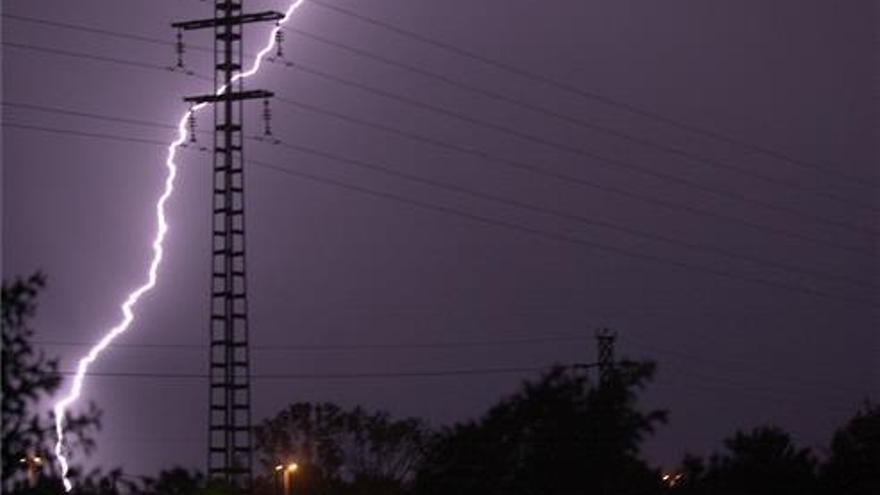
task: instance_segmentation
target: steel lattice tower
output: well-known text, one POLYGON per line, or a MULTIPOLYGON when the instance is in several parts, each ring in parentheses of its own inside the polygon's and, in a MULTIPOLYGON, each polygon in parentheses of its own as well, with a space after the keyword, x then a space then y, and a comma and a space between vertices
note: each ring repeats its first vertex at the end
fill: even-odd
POLYGON ((252 487, 251 404, 245 248, 243 101, 248 99, 272 97, 270 92, 259 90, 244 91, 243 78, 234 79, 241 73, 243 64, 243 27, 245 23, 281 20, 283 15, 276 12, 243 14, 243 0, 215 0, 213 18, 171 24, 180 30, 214 29, 214 90, 213 94, 183 98, 191 104, 212 103, 214 112, 214 144, 212 182, 212 250, 209 343, 208 477, 247 491, 252 487))
POLYGON ((596 332, 597 348, 597 362, 599 369, 599 382, 600 386, 606 386, 612 381, 615 366, 614 345, 616 338, 616 333, 608 329, 601 329, 596 332))

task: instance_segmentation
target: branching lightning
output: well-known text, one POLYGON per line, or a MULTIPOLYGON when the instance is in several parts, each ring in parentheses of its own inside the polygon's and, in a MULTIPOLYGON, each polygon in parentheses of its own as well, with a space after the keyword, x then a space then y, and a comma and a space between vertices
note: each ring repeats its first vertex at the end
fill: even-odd
MULTIPOLYGON (((177 138, 169 144, 165 164, 167 172, 163 190, 156 203, 156 213, 157 227, 152 246, 153 255, 149 267, 146 282, 129 293, 120 307, 123 316, 120 322, 109 330, 78 362, 72 385, 67 394, 56 403, 53 407, 57 440, 54 448, 54 452, 61 468, 62 481, 66 492, 70 492, 74 486, 68 477, 69 463, 65 454, 64 435, 64 422, 68 409, 80 396, 89 367, 98 359, 103 351, 120 335, 128 330, 135 318, 134 308, 144 294, 152 290, 156 284, 160 265, 164 256, 163 244, 169 227, 166 218, 165 205, 174 193, 174 185, 178 170, 176 159, 178 149, 185 143, 188 137, 187 122, 190 117, 208 104, 201 103, 186 111, 178 122, 177 138)), ((233 83, 256 74, 259 70, 263 59, 272 49, 276 35, 297 9, 306 0, 295 0, 288 8, 283 17, 271 31, 268 42, 264 48, 258 52, 250 70, 237 74, 233 78, 233 83)), ((227 84, 217 90, 217 95, 221 95, 230 88, 227 84)))

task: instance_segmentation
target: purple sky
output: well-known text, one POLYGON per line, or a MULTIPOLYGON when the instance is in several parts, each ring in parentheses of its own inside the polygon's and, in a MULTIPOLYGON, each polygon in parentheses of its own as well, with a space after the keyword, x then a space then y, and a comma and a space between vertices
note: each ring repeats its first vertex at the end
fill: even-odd
MULTIPOLYGON (((619 130, 745 170, 749 176, 614 138, 289 32, 284 54, 304 69, 269 66, 250 84, 292 100, 665 202, 687 206, 673 209, 531 173, 275 101, 273 129, 285 142, 387 166, 395 170, 679 241, 677 245, 492 202, 267 144, 248 143, 248 157, 296 170, 583 241, 563 242, 256 167, 248 172, 248 261, 254 373, 348 374, 536 366, 594 360, 593 330, 604 325, 620 332, 619 355, 658 360, 660 375, 644 397, 647 404, 671 409, 671 421, 645 447, 649 460, 669 466, 686 451, 705 454, 736 428, 773 422, 785 426, 805 445, 820 447, 863 398, 880 393, 880 341, 877 336, 877 226, 876 2, 801 0, 717 3, 694 0, 416 2, 401 0, 323 0, 598 94, 824 166, 829 174, 728 145, 548 87, 316 5, 305 5, 289 26, 573 118, 619 130), (316 76, 315 70, 558 143, 552 148, 316 76), (546 336, 581 338, 537 343, 427 348, 266 349, 274 345, 397 344, 521 339, 546 336), (585 242, 822 292, 824 297, 592 249, 585 242), (623 169, 565 151, 564 147, 594 152, 701 185, 701 189, 623 169), (764 226, 760 229, 687 212, 688 208, 764 226), (718 249, 765 261, 763 265, 719 255, 718 249), (734 192, 747 200, 723 197, 706 190, 734 192), (688 249, 682 243, 713 247, 715 252, 688 249)), ((144 276, 153 229, 153 206, 165 174, 161 147, 3 127, 3 277, 44 269, 50 279, 36 324, 41 342, 92 342, 119 318, 118 303, 144 276)), ((185 108, 180 97, 211 91, 202 80, 166 72, 3 46, 3 122, 168 141, 173 131, 23 109, 26 104, 173 124, 185 108)), ((125 344, 187 344, 180 348, 115 347, 94 369, 106 372, 204 373, 207 320, 209 221, 209 157, 188 153, 169 210, 171 230, 157 288, 143 302, 125 344)), ((95 463, 121 465, 136 475, 174 464, 204 466, 207 388, 199 380, 97 377, 89 380, 87 395, 107 413, 95 463)), ((530 373, 464 377, 255 380, 253 406, 258 420, 297 400, 325 400, 426 417, 437 425, 476 416, 530 373)), ((6 1, 2 12, 173 41, 170 21, 210 16, 210 6, 193 0, 6 1)), ((3 41, 165 66, 173 62, 172 48, 3 18, 3 41)), ((186 60, 198 72, 210 72, 211 55, 190 50, 186 60)), ((52 345, 67 370, 83 348, 52 345)), ((249 48, 263 44, 268 25, 248 29, 249 48)), ((282 1, 249 1, 248 10, 286 7, 282 1)), ((252 105, 248 134, 259 134, 258 105, 252 105)), ((206 33, 187 33, 187 43, 210 44, 206 33)))

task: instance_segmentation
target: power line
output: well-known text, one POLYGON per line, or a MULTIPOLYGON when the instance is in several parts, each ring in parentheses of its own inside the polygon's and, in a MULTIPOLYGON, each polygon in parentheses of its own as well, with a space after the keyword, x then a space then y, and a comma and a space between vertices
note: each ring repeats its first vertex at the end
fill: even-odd
POLYGON ((707 167, 722 169, 746 177, 757 179, 768 183, 819 196, 841 203, 876 212, 880 210, 877 206, 858 201, 832 193, 807 187, 800 184, 743 168, 721 160, 715 159, 674 146, 665 144, 613 128, 594 123, 516 98, 510 97, 489 89, 482 88, 406 63, 393 60, 378 54, 308 32, 298 28, 288 27, 284 29, 308 39, 346 51, 362 57, 442 82, 447 85, 553 118, 581 128, 591 130, 649 148, 651 148, 695 162, 707 167))
POLYGON ((803 160, 765 146, 756 144, 710 129, 682 121, 639 106, 624 102, 556 80, 550 77, 524 69, 424 35, 360 13, 319 0, 311 0, 310 3, 415 40, 525 78, 589 100, 597 101, 642 117, 669 125, 673 127, 729 144, 803 168, 811 169, 827 175, 842 178, 853 184, 868 187, 880 187, 876 179, 842 173, 825 165, 803 160))
MULTIPOLYGON (((390 349, 435 348, 454 348, 511 344, 589 340, 589 337, 577 336, 554 336, 552 337, 543 337, 493 340, 448 342, 418 343, 340 344, 318 345, 288 345, 278 344, 253 347, 262 350, 353 350, 390 349)), ((112 347, 125 348, 179 348, 203 350, 207 347, 203 345, 177 344, 116 344, 112 347)), ((35 343, 42 345, 75 346, 91 345, 83 342, 59 341, 39 341, 35 343)), ((675 355, 686 356, 690 355, 676 351, 675 355)), ((799 381, 800 386, 812 386, 799 381)))
POLYGON ((647 166, 614 158, 521 131, 514 128, 480 119, 433 104, 410 98, 322 71, 297 62, 292 66, 301 72, 343 85, 442 115, 547 147, 597 161, 604 166, 629 170, 640 174, 705 192, 714 196, 756 205, 769 210, 773 210, 800 217, 805 219, 873 237, 879 234, 872 229, 843 222, 835 219, 804 212, 797 209, 750 197, 733 190, 704 185, 692 180, 663 172, 657 171, 647 166))
MULTIPOLYGON (((258 373, 250 376, 257 381, 296 380, 371 380, 457 377, 490 376, 544 372, 559 368, 575 370, 595 367, 597 363, 585 364, 559 364, 552 366, 478 368, 443 370, 431 370, 372 372, 310 373, 258 373)), ((675 384, 656 383, 661 388, 671 387, 692 390, 696 388, 715 391, 758 394, 770 398, 777 398, 780 392, 793 393, 790 389, 782 387, 769 387, 764 384, 760 386, 720 377, 681 371, 677 370, 679 375, 695 378, 707 384, 706 388, 692 385, 682 386, 675 384)), ((205 373, 109 372, 88 372, 87 377, 134 379, 195 380, 202 381, 208 379, 209 375, 205 373)), ((74 371, 62 371, 58 373, 65 376, 73 375, 74 371)))
POLYGON ((844 395, 850 397, 854 394, 862 394, 865 390, 845 389, 837 387, 822 387, 817 384, 807 385, 800 383, 794 383, 784 384, 777 382, 776 386, 772 386, 764 381, 758 385, 715 374, 708 374, 694 371, 692 366, 685 368, 667 364, 665 369, 679 376, 687 377, 695 381, 710 384, 709 390, 741 391, 746 390, 777 396, 783 393, 793 396, 803 397, 803 391, 808 390, 813 391, 813 396, 817 395, 817 391, 823 391, 826 398, 833 398, 838 401, 844 395))
MULTIPOLYGON (((145 69, 165 71, 164 72, 181 74, 181 72, 175 72, 164 66, 125 59, 95 55, 48 47, 39 46, 8 41, 3 41, 2 45, 7 47, 74 58, 84 59, 101 62, 110 63, 145 69)), ((205 80, 211 79, 191 72, 185 72, 182 74, 205 80)))
MULTIPOLYGON (((473 347, 488 347, 506 345, 520 345, 542 343, 553 343, 594 340, 589 336, 549 336, 539 337, 454 341, 448 341, 413 343, 388 342, 382 343, 319 344, 288 344, 254 345, 249 347, 254 350, 269 351, 331 351, 397 349, 409 350, 414 349, 455 349, 473 347)), ((208 345, 198 344, 173 343, 164 344, 130 343, 111 344, 115 348, 150 349, 181 349, 204 350, 208 349, 208 345)), ((93 345, 93 343, 79 341, 47 340, 33 343, 48 346, 67 346, 76 347, 93 345)))
MULTIPOLYGON (((282 344, 257 346, 253 349, 270 350, 365 350, 393 348, 398 349, 449 347, 457 348, 482 345, 519 344, 542 342, 557 342, 593 340, 587 336, 553 336, 547 337, 419 343, 412 344, 402 343, 305 345, 286 345, 282 344)), ((362 373, 300 374, 281 373, 277 374, 255 375, 257 379, 330 379, 353 378, 382 378, 484 374, 493 374, 549 370, 552 366, 532 368, 497 368, 435 371, 362 373)), ((783 389, 780 381, 778 387, 768 387, 766 381, 759 387, 716 374, 695 373, 691 369, 671 368, 677 374, 713 383, 712 389, 718 389, 718 384, 738 387, 724 390, 760 392, 770 394, 783 389)), ((187 373, 111 372, 105 373, 97 372, 93 376, 101 376, 131 378, 166 378, 205 379, 207 374, 187 373)), ((208 346, 193 344, 113 344, 114 348, 175 348, 205 350, 208 346)), ((852 388, 842 388, 837 385, 814 383, 790 380, 781 377, 790 384, 803 388, 858 392, 864 390, 852 388)), ((58 341, 39 341, 35 344, 76 345, 90 345, 85 343, 58 341)), ((596 367, 596 363, 561 365, 566 368, 579 369, 596 367)), ((750 364, 736 362, 745 370, 755 371, 750 364)), ((691 358, 695 355, 675 351, 675 355, 691 358)), ((713 360, 705 360, 711 362, 722 362, 713 360)), ((767 377, 762 372, 760 376, 767 377)), ((660 352, 669 352, 661 349, 660 352)))
MULTIPOLYGON (((682 246, 695 250, 719 254, 726 257, 774 267, 784 270, 813 276, 839 280, 861 286, 874 288, 878 286, 871 282, 822 271, 804 268, 758 257, 737 253, 726 249, 684 241, 668 236, 646 232, 609 222, 591 219, 583 216, 472 190, 454 184, 446 183, 399 171, 383 165, 341 157, 300 145, 295 145, 278 141, 281 146, 297 151, 311 154, 403 178, 409 180, 487 200, 583 223, 591 225, 623 232, 627 234, 682 246)), ((111 118, 110 120, 165 128, 173 126, 126 118, 111 118)), ((7 102, 6 105, 49 112, 54 112, 52 108, 41 106, 11 102, 7 102)), ((99 115, 63 109, 58 112, 67 115, 83 116, 91 118, 103 118, 99 115)))
MULTIPOLYGON (((587 247, 611 254, 616 254, 630 258, 674 267, 688 271, 700 272, 731 279, 758 284, 808 295, 816 296, 866 306, 877 307, 872 299, 837 295, 810 287, 800 286, 703 265, 698 265, 653 255, 632 251, 615 246, 568 235, 551 232, 470 212, 462 209, 436 204, 391 193, 380 191, 349 183, 294 170, 275 164, 254 160, 247 160, 251 164, 308 180, 362 193, 371 196, 378 197, 428 210, 468 219, 478 223, 525 233, 551 240, 587 247)), ((105 139, 137 142, 155 145, 160 143, 153 141, 113 136, 105 134, 87 133, 35 126, 25 126, 3 122, 4 127, 20 128, 28 130, 41 130, 47 132, 105 139)))
MULTIPOLYGON (((370 372, 348 373, 280 373, 252 374, 251 378, 257 380, 317 380, 407 378, 459 376, 490 375, 529 373, 550 370, 553 366, 544 366, 542 367, 512 367, 417 371, 407 372, 370 372)), ((144 372, 89 372, 86 376, 91 377, 170 379, 191 379, 204 380, 209 378, 209 374, 199 373, 166 373, 144 372)), ((61 371, 61 375, 73 375, 74 371, 61 371)), ((570 367, 574 365, 565 365, 562 367, 570 367)))
POLYGON ((476 157, 508 167, 526 171, 533 174, 553 178, 563 182, 591 188, 604 192, 675 210, 683 211, 699 216, 707 217, 777 235, 828 247, 859 253, 873 257, 877 253, 872 249, 867 249, 803 235, 798 232, 749 221, 738 217, 726 215, 680 203, 668 201, 572 175, 550 170, 526 162, 499 157, 476 148, 456 144, 408 131, 395 127, 330 110, 304 102, 293 99, 276 96, 277 100, 292 106, 353 124, 385 132, 414 141, 476 157))
MULTIPOLYGON (((349 123, 379 130, 415 141, 473 156, 513 168, 556 179, 561 181, 591 188, 647 203, 711 218, 802 241, 871 256, 875 255, 873 250, 861 248, 804 235, 797 232, 756 223, 679 203, 667 201, 653 197, 631 192, 625 189, 610 186, 566 174, 549 171, 535 165, 494 156, 477 149, 454 144, 343 114, 291 99, 275 97, 280 101, 312 112, 342 120, 349 123)), ((43 112, 166 129, 176 129, 173 125, 141 120, 26 103, 4 101, 1 105, 43 112)), ((195 131, 201 133, 206 131, 195 131)))
POLYGON ((250 163, 315 182, 334 186, 406 204, 420 208, 468 219, 478 223, 525 233, 555 241, 583 246, 636 259, 675 267, 689 271, 703 272, 721 277, 769 286, 804 294, 839 300, 861 305, 877 307, 872 300, 845 296, 839 296, 816 289, 788 284, 699 265, 691 264, 627 250, 563 234, 545 231, 477 214, 451 207, 443 206, 382 191, 375 190, 349 183, 298 171, 270 163, 250 159, 250 163))
MULTIPOLYGON (((92 27, 79 24, 75 24, 45 19, 6 13, 1 13, 0 17, 27 23, 42 25, 86 32, 115 38, 148 43, 163 46, 173 46, 176 44, 172 41, 161 40, 151 37, 92 27)), ((206 51, 212 51, 211 49, 202 47, 194 47, 188 44, 186 48, 193 48, 206 51)))
MULTIPOLYGON (((452 341, 420 342, 413 343, 397 342, 314 344, 285 344, 281 343, 250 346, 254 351, 281 352, 297 351, 306 352, 361 351, 431 349, 453 349, 525 345, 592 341, 594 337, 583 335, 556 335, 552 336, 452 341)), ((758 368, 752 363, 711 358, 696 354, 644 344, 638 340, 627 338, 625 339, 637 347, 656 353, 671 355, 682 360, 696 360, 712 364, 732 366, 739 370, 751 372, 752 376, 763 378, 765 385, 770 368, 758 368)), ((172 343, 120 343, 109 346, 118 349, 206 351, 209 347, 202 344, 172 343)), ((785 376, 774 377, 779 384, 785 382, 799 387, 842 391, 859 392, 864 390, 851 387, 845 387, 829 382, 812 382, 785 376)), ((36 340, 34 344, 47 347, 90 347, 93 343, 81 341, 51 340, 36 340)), ((697 377, 718 377, 703 374, 697 377)))
MULTIPOLYGON (((737 400, 750 398, 766 406, 769 403, 782 406, 797 408, 803 408, 802 404, 793 405, 792 399, 804 399, 803 392, 790 393, 789 389, 778 387, 757 387, 752 385, 724 386, 724 382, 712 381, 699 381, 695 383, 686 384, 657 381, 651 385, 661 390, 674 389, 691 392, 697 391, 721 394, 729 398, 733 394, 737 394, 737 400), (780 397, 780 392, 789 395, 789 397, 780 397)), ((847 405, 837 397, 829 398, 821 402, 824 407, 831 408, 835 411, 842 414, 850 414, 854 408, 847 405)), ((820 402, 814 397, 811 402, 813 407, 820 402)), ((712 401, 703 400, 704 404, 712 401)), ((686 374, 679 374, 683 376, 691 376, 686 374)))
POLYGON ((14 123, 10 122, 2 122, 2 127, 25 130, 43 132, 81 137, 130 142, 155 146, 167 147, 168 143, 157 140, 133 137, 122 136, 110 134, 73 130, 53 128, 48 127, 14 123))
MULTIPOLYGON (((149 127, 173 130, 178 129, 175 125, 126 117, 113 116, 63 108, 27 103, 10 101, 0 101, 0 105, 34 111, 85 118, 149 127)), ((207 131, 202 132, 207 133, 207 131)))
MULTIPOLYGON (((299 63, 288 62, 284 64, 276 64, 284 67, 297 69, 305 73, 397 101, 401 103, 419 108, 512 136, 548 147, 598 161, 603 166, 617 167, 708 193, 722 198, 749 203, 831 226, 874 237, 879 234, 872 229, 831 218, 804 212, 798 209, 746 196, 733 190, 708 186, 679 176, 656 171, 646 166, 598 154, 587 150, 519 131, 513 128, 476 118, 435 105, 400 96, 393 93, 324 72, 299 63)), ((47 49, 30 45, 14 44, 16 48, 29 49, 71 57, 81 57, 111 63, 118 63, 116 59, 80 54, 64 50, 47 49)), ((121 62, 125 64, 154 69, 167 70, 167 68, 145 64, 121 62)), ((191 76, 206 80, 210 78, 188 71, 191 76)))
POLYGON ((712 253, 729 258, 742 260, 757 264, 813 276, 841 280, 861 286, 872 288, 878 286, 873 283, 848 277, 800 267, 748 255, 739 254, 723 248, 684 241, 660 234, 647 232, 621 225, 538 205, 478 191, 454 184, 426 178, 397 170, 385 165, 342 156, 302 145, 286 143, 282 141, 279 145, 285 148, 338 162, 340 162, 416 182, 481 199, 588 225, 607 229, 646 239, 684 247, 692 250, 712 253))
MULTIPOLYGON (((89 26, 45 19, 5 13, 0 13, 0 17, 28 23, 42 25, 84 32, 120 39, 147 43, 162 46, 173 47, 177 44, 173 41, 169 41, 147 36, 134 34, 89 26)), ((213 48, 209 47, 186 43, 185 46, 187 50, 194 50, 209 53, 213 53, 213 48)), ((245 53, 244 56, 253 58, 255 55, 245 53)))
MULTIPOLYGON (((756 378, 760 378, 766 383, 767 379, 771 377, 771 373, 778 373, 779 370, 772 367, 761 367, 745 361, 713 358, 709 358, 703 355, 689 352, 646 344, 638 340, 623 336, 623 339, 636 347, 652 353, 671 356, 690 365, 695 361, 700 361, 705 363, 733 367, 739 370, 746 371, 756 378)), ((784 381, 803 388, 820 388, 830 390, 856 392, 863 392, 863 389, 844 386, 830 382, 812 382, 789 376, 777 376, 773 377, 778 382, 784 381)), ((681 368, 680 371, 688 371, 692 366, 681 368)), ((663 366, 669 365, 668 361, 664 361, 663 366)), ((674 364, 669 368, 676 369, 674 364)))

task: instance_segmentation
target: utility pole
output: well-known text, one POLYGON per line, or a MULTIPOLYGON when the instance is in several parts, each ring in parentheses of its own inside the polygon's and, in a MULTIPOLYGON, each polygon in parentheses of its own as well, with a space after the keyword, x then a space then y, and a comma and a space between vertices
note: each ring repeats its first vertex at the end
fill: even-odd
POLYGON ((614 359, 614 346, 616 338, 616 333, 606 328, 596 330, 597 350, 598 353, 597 360, 599 371, 599 383, 600 387, 606 386, 612 381, 615 366, 614 359))
POLYGON ((243 0, 214 0, 214 18, 173 23, 178 32, 212 28, 214 36, 214 93, 183 98, 192 105, 207 103, 213 104, 214 128, 212 227, 211 304, 210 310, 209 351, 208 478, 246 492, 252 489, 252 458, 250 378, 245 253, 243 101, 257 98, 268 99, 274 94, 263 90, 244 91, 241 75, 243 63, 243 25, 255 22, 276 22, 284 18, 281 13, 270 11, 248 14, 243 13, 243 0))
MULTIPOLYGON (((599 382, 598 387, 600 391, 607 392, 614 381, 615 367, 614 345, 616 338, 616 333, 606 328, 596 330, 597 350, 597 363, 599 370, 599 382)), ((596 441, 601 452, 606 455, 610 446, 608 432, 600 428, 597 433, 596 441)), ((598 492, 604 495, 613 493, 608 476, 601 476, 598 483, 598 492)), ((609 397, 602 398, 601 407, 603 407, 602 416, 606 418, 613 414, 611 409, 604 409, 610 407, 609 397)))

